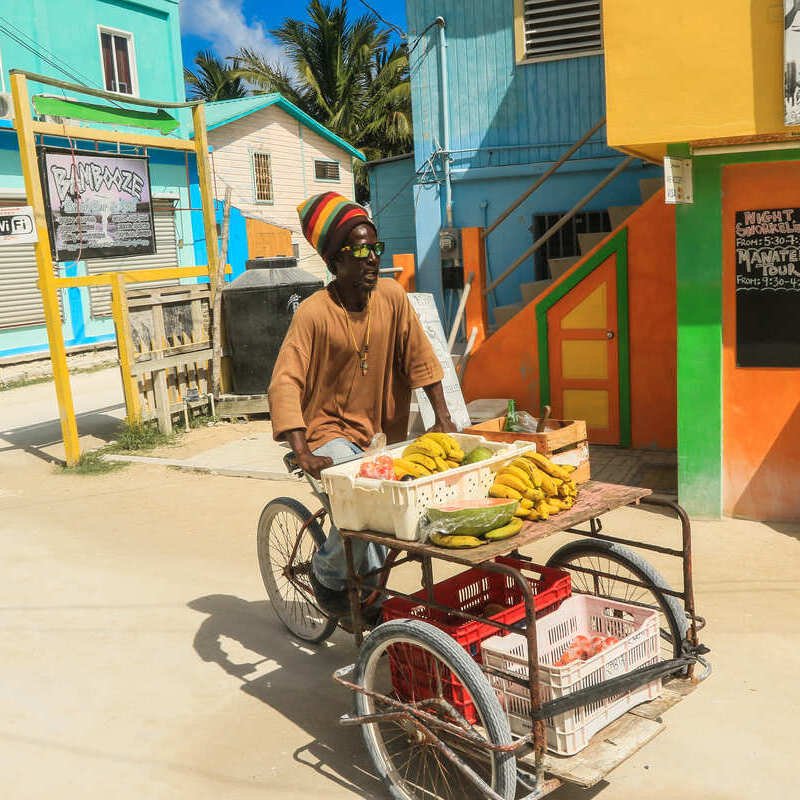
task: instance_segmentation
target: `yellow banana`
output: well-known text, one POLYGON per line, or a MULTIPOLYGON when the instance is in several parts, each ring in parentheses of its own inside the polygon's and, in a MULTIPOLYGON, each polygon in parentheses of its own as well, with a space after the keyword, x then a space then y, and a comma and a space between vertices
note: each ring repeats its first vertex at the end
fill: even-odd
POLYGON ((461 466, 460 462, 451 459, 447 459, 445 462, 447 465, 449 469, 453 469, 457 468, 461 466))
POLYGON ((506 486, 520 493, 521 498, 528 489, 529 491, 530 486, 515 476, 504 472, 502 472, 495 477, 495 484, 498 484, 506 486))
POLYGON ((487 543, 483 540, 473 536, 457 535, 452 535, 433 533, 430 537, 434 544, 438 546, 453 549, 461 549, 477 547, 487 543))
POLYGON ((428 432, 423 436, 426 438, 435 440, 445 451, 445 457, 448 458, 454 453, 458 453, 460 449, 459 445, 453 437, 447 434, 439 432, 428 432))
POLYGON ((547 497, 549 497, 557 495, 558 485, 552 477, 548 474, 542 472, 542 479, 541 488, 547 497))
POLYGON ((530 501, 535 502, 545 499, 545 493, 540 489, 530 489, 524 493, 524 497, 530 501))
POLYGON ((438 457, 434 457, 434 461, 436 466, 437 471, 442 472, 446 471, 450 468, 445 460, 437 456, 438 457))
POLYGON ((530 488, 533 486, 530 474, 524 470, 509 464, 501 470, 499 474, 506 474, 515 476, 530 488))
POLYGON ((434 451, 433 454, 441 458, 446 457, 446 451, 438 441, 429 434, 425 434, 415 439, 415 444, 424 446, 434 451))
POLYGON ((560 466, 555 464, 551 461, 541 454, 534 451, 534 452, 525 452, 524 457, 534 462, 539 468, 553 477, 565 480, 569 479, 569 473, 560 466))
POLYGON ((509 538, 519 533, 523 524, 521 519, 515 517, 510 522, 503 526, 492 530, 484 534, 484 538, 489 541, 496 541, 509 538))
POLYGON ((559 513, 563 508, 561 505, 561 501, 557 500, 554 498, 550 498, 544 501, 543 501, 542 505, 551 515, 559 513))
POLYGON ((535 509, 541 520, 545 520, 549 518, 550 512, 549 507, 546 503, 546 501, 541 501, 535 505, 535 509))
POLYGON ((531 462, 526 459, 518 459, 518 461, 522 461, 526 464, 534 487, 537 488, 541 487, 542 481, 545 474, 540 470, 531 462))
POLYGON ((403 457, 407 457, 413 454, 419 454, 424 455, 430 458, 434 458, 438 456, 438 452, 435 448, 428 446, 428 443, 415 442, 405 448, 403 452, 403 457))
POLYGON ((523 499, 521 493, 507 486, 496 483, 489 489, 489 494, 491 497, 500 498, 520 500, 523 499))
POLYGON ((396 472, 401 471, 407 474, 411 474, 415 477, 421 477, 429 475, 430 471, 423 466, 415 462, 410 461, 406 459, 395 459, 393 463, 396 472))
POLYGON ((433 457, 421 454, 421 453, 416 452, 406 455, 404 453, 404 460, 419 464, 423 466, 431 472, 436 472, 436 463, 433 457))
POLYGON ((529 510, 529 509, 533 508, 533 503, 530 499, 524 498, 518 503, 521 508, 529 510))
POLYGON ((570 481, 561 484, 558 488, 558 493, 559 497, 564 498, 570 497, 575 489, 575 485, 570 481))

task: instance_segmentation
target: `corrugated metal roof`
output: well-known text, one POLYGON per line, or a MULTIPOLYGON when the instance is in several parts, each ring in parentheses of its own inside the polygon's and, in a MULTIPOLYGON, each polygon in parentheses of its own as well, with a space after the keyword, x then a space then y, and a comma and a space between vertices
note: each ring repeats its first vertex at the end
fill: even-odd
POLYGON ((366 161, 363 153, 335 134, 287 100, 280 93, 269 93, 222 101, 210 102, 205 104, 207 129, 212 130, 221 126, 235 121, 245 116, 275 105, 320 135, 348 152, 355 157, 366 161))

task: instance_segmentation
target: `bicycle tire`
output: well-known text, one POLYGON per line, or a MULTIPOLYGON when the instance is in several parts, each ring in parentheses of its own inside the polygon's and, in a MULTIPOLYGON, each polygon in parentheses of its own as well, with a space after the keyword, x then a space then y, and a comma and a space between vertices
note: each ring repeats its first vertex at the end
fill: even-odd
MULTIPOLYGON (((645 590, 653 596, 667 625, 661 624, 662 655, 669 658, 678 658, 681 654, 683 641, 688 629, 688 620, 676 597, 662 593, 659 589, 672 589, 667 581, 650 563, 630 549, 617 543, 590 539, 581 539, 566 544, 551 555, 546 566, 569 570, 569 565, 583 559, 606 559, 626 569, 646 585, 645 590)), ((588 591, 585 573, 573 572, 573 592, 593 594, 626 602, 632 602, 631 589, 641 588, 623 584, 624 590, 616 594, 612 591, 599 591, 599 584, 595 584, 595 591, 588 591)), ((606 582, 605 588, 609 589, 610 583, 606 582)))
POLYGON ((315 551, 324 544, 326 537, 322 528, 310 510, 293 498, 280 497, 267 504, 260 515, 257 533, 257 549, 259 566, 266 591, 273 609, 286 628, 296 637, 307 642, 317 644, 329 638, 337 627, 337 619, 329 617, 321 611, 313 600, 313 592, 310 585, 302 589, 285 574, 297 534, 307 520, 312 519, 303 533, 294 567, 300 576, 311 570, 311 559, 315 551), (284 522, 281 526, 281 514, 284 522))
MULTIPOLYGON (((511 744, 512 738, 508 721, 492 688, 478 666, 454 640, 438 628, 420 620, 401 619, 387 622, 374 629, 364 642, 355 669, 353 681, 367 690, 386 694, 393 690, 386 685, 388 667, 386 655, 390 647, 415 648, 425 651, 424 659, 437 658, 457 679, 470 695, 478 720, 489 740, 495 744, 511 744), (379 669, 384 682, 377 686, 379 669)), ((444 754, 439 754, 435 747, 416 736, 412 726, 402 721, 366 724, 361 726, 367 750, 379 776, 384 782, 394 800, 419 800, 423 798, 438 797, 448 800, 485 796, 452 763, 444 754), (431 781, 431 787, 416 792, 408 779, 411 755, 405 765, 400 764, 389 751, 389 745, 402 746, 404 737, 413 756, 415 774, 431 781), (466 789, 452 790, 448 778, 461 780, 466 789), (395 735, 388 742, 382 726, 387 726, 395 735), (440 793, 440 778, 447 789, 445 794, 440 793), (402 766, 407 769, 401 777, 402 766)), ((478 762, 487 761, 488 775, 482 776, 498 795, 509 800, 515 797, 517 767, 514 753, 483 751, 478 755, 475 747, 462 739, 439 730, 440 738, 450 737, 449 744, 459 750, 460 757, 478 762)), ((359 715, 375 713, 380 701, 358 690, 355 694, 355 708, 359 715)), ((420 653, 406 651, 410 665, 412 657, 418 669, 420 653)), ((423 692, 419 697, 436 707, 438 700, 423 692)), ((438 686, 442 689, 442 672, 436 667, 438 686)), ((413 702, 415 696, 404 697, 404 702, 413 702)))

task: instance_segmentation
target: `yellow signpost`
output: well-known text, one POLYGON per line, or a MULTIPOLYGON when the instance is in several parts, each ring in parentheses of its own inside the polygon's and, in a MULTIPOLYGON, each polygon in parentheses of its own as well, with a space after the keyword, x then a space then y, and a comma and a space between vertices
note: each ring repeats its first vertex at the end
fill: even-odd
POLYGON ((80 448, 58 303, 57 291, 62 288, 96 285, 110 285, 112 290, 112 315, 115 323, 122 380, 128 418, 133 421, 140 417, 138 389, 131 374, 132 358, 124 296, 125 283, 205 276, 209 278, 212 295, 218 290, 222 274, 219 270, 214 202, 209 163, 204 106, 200 103, 168 103, 124 97, 125 103, 161 108, 191 108, 195 141, 38 121, 32 118, 27 79, 77 92, 118 101, 117 95, 23 71, 11 70, 11 86, 17 135, 28 204, 33 208, 38 240, 34 246, 38 270, 38 283, 42 299, 67 465, 73 465, 80 459, 80 448), (100 275, 63 278, 55 275, 36 147, 36 135, 193 152, 196 156, 200 187, 201 203, 208 258, 208 266, 153 269, 108 272, 100 275))

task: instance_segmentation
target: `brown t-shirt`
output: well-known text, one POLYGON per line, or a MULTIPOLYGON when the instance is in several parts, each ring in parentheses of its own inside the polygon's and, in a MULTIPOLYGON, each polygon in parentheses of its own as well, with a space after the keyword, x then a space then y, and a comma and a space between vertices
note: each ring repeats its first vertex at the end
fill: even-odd
POLYGON ((347 323, 347 313, 358 348, 362 347, 367 327, 367 312, 346 312, 325 288, 320 290, 300 304, 284 340, 275 365, 269 390, 269 400, 274 438, 280 440, 291 429, 305 429, 309 448, 313 450, 333 439, 343 437, 362 447, 368 446, 374 434, 382 430, 390 442, 402 441, 406 436, 410 403, 410 390, 436 383, 442 379, 443 371, 403 288, 393 279, 380 279, 370 298, 369 307, 371 320, 369 341, 367 375, 362 374, 359 359, 347 323))

